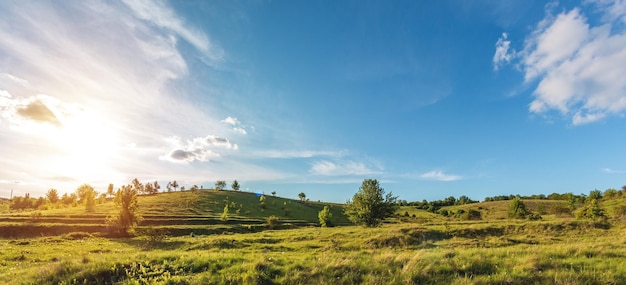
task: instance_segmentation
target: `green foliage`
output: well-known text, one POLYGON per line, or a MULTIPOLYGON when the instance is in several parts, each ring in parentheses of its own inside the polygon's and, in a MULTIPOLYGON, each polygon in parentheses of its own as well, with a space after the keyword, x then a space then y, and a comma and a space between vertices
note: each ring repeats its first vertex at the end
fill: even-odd
POLYGON ((93 187, 87 184, 83 184, 77 188, 76 193, 79 199, 79 202, 85 205, 85 210, 88 212, 94 212, 95 210, 95 201, 97 194, 93 187))
POLYGON ((261 209, 265 209, 266 207, 266 202, 265 204, 266 199, 265 195, 261 195, 259 199, 259 201, 261 209))
POLYGON ((222 180, 219 180, 215 182, 215 190, 220 191, 224 190, 226 186, 226 181, 222 180))
POLYGON ((588 195, 587 199, 591 200, 593 199, 598 200, 602 198, 602 192, 599 190, 595 189, 595 190, 590 191, 589 196, 588 195))
POLYGON ((266 224, 269 229, 275 229, 280 225, 280 221, 279 217, 278 217, 274 215, 270 215, 266 220, 266 224))
POLYGON ((323 209, 318 213, 319 222, 321 226, 321 227, 325 227, 332 226, 332 214, 328 205, 325 205, 323 209))
POLYGON ((511 218, 520 219, 524 219, 530 213, 527 209, 525 204, 520 198, 516 197, 515 199, 511 200, 511 201, 509 205, 509 217, 511 218))
POLYGON ((231 188, 235 191, 239 191, 240 189, 240 185, 237 180, 234 180, 231 185, 231 188))
POLYGON ((58 192, 56 189, 52 188, 53 189, 49 189, 46 194, 46 198, 50 201, 50 203, 54 204, 58 202, 59 201, 59 197, 58 192))
POLYGON ((354 195, 352 200, 347 202, 345 208, 345 213, 353 223, 369 227, 379 226, 382 222, 385 219, 393 216, 399 206, 396 202, 397 198, 393 196, 391 192, 385 195, 385 190, 381 187, 376 179, 365 179, 362 184, 359 191, 354 195))
POLYGON ((300 192, 298 195, 299 198, 301 202, 305 202, 306 200, 306 194, 304 192, 300 192))
POLYGON ((606 219, 606 216, 603 209, 599 206, 598 200, 594 199, 590 199, 584 207, 580 209, 577 213, 577 218, 582 219, 590 219, 595 221, 600 220, 606 219))
POLYGON ((223 221, 227 221, 228 219, 229 210, 229 206, 228 202, 227 202, 224 207, 223 211, 220 218, 223 221))
POLYGON ((116 228, 120 234, 128 234, 130 230, 136 226, 142 219, 141 215, 139 213, 138 199, 137 198, 139 190, 135 187, 130 185, 126 185, 117 191, 114 199, 115 205, 119 211, 117 215, 108 218, 109 224, 116 228))
POLYGON ((470 209, 464 213, 460 216, 461 219, 466 220, 482 220, 482 213, 478 210, 472 209, 470 209))

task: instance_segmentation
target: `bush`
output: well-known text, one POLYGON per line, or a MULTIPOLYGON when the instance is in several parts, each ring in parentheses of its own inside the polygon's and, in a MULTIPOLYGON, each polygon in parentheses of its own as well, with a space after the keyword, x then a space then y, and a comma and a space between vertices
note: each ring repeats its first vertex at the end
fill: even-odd
MULTIPOLYGON (((326 205, 325 205, 323 209, 318 214, 318 216, 321 227, 327 227, 332 225, 331 218, 332 218, 332 214, 330 211, 330 207, 326 205)), ((408 212, 407 215, 408 217, 408 212)))
POLYGON ((278 217, 274 215, 270 215, 266 220, 267 227, 270 229, 274 229, 278 227, 280 225, 280 221, 278 217))
POLYGON ((511 201, 509 205, 509 216, 510 218, 523 219, 527 217, 525 216, 529 214, 529 213, 524 202, 518 197, 517 197, 511 201))
POLYGON ((461 217, 463 220, 482 220, 482 215, 480 211, 472 209, 469 209, 468 211, 464 213, 461 217))

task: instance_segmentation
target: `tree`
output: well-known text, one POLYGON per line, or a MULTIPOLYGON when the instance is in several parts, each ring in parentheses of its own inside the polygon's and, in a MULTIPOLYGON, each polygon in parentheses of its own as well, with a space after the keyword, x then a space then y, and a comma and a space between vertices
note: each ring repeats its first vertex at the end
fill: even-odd
POLYGON ((318 214, 318 216, 321 227, 327 227, 332 225, 331 218, 332 220, 332 214, 330 211, 330 207, 327 205, 325 205, 323 209, 318 214))
POLYGON ((577 215, 578 218, 585 218, 594 220, 594 221, 606 219, 606 216, 603 209, 600 206, 597 200, 595 199, 590 199, 588 203, 580 211, 577 215))
POLYGON ((348 217, 353 223, 362 225, 368 227, 374 227, 380 225, 384 219, 392 216, 397 211, 398 207, 396 202, 397 196, 394 197, 391 192, 386 195, 384 190, 376 179, 365 179, 362 184, 359 190, 353 197, 352 201, 347 201, 345 208, 345 212, 348 217))
POLYGON ((84 204, 87 212, 91 212, 95 211, 95 199, 97 195, 97 193, 92 186, 91 186, 87 184, 83 184, 77 188, 76 193, 79 199, 79 202, 84 204))
POLYGON ((529 212, 528 211, 524 202, 518 197, 517 197, 512 200, 511 201, 509 205, 509 217, 512 218, 520 219, 524 219, 529 212))
POLYGON ((151 193, 155 190, 153 190, 153 184, 149 183, 146 183, 144 187, 143 185, 143 190, 144 194, 153 194, 151 193))
POLYGON ((109 217, 108 220, 109 224, 117 228, 120 234, 125 235, 143 219, 138 212, 138 200, 137 198, 138 192, 137 188, 130 185, 126 185, 119 189, 116 193, 114 202, 116 207, 119 211, 117 216, 109 217))
POLYGON ((302 202, 306 201, 306 194, 304 192, 300 192, 298 195, 298 196, 301 201, 302 202))
POLYGON ((171 182, 168 182, 166 186, 167 192, 172 192, 172 187, 173 187, 171 182))
POLYGON ((59 200, 58 192, 56 189, 52 188, 51 190, 50 188, 46 194, 47 199, 53 204, 57 203, 59 200))
POLYGON ((599 190, 595 189, 595 190, 590 191, 589 196, 587 198, 589 201, 594 200, 598 200, 602 198, 602 192, 599 190))
POLYGON ((176 191, 179 186, 177 182, 175 180, 172 182, 167 184, 171 187, 175 189, 173 190, 176 191))
POLYGON ((240 185, 237 180, 234 180, 231 185, 232 189, 236 191, 239 191, 240 187, 240 185))
POLYGON ((272 196, 275 196, 277 192, 275 191, 273 191, 271 192, 272 196))
POLYGON ((157 194, 159 191, 161 187, 157 181, 154 181, 152 189, 153 190, 151 194, 157 194))
POLYGON ((108 186, 107 191, 107 195, 108 193, 109 197, 113 197, 115 195, 114 186, 111 182, 108 186))
POLYGON ((215 190, 220 191, 225 189, 226 185, 226 181, 222 180, 219 180, 215 182, 215 190))
POLYGON ((133 188, 136 189, 138 194, 142 194, 144 191, 144 185, 136 178, 134 179, 133 179, 131 183, 132 183, 133 188))

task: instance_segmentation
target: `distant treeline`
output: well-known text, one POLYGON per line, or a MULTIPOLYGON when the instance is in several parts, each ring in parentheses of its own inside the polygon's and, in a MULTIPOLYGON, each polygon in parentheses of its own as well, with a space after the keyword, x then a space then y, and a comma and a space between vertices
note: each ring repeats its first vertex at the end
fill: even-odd
MULTIPOLYGON (((512 200, 516 198, 530 200, 562 200, 567 201, 572 205, 584 203, 587 199, 594 199, 599 200, 604 198, 609 199, 622 197, 626 197, 626 186, 623 186, 621 190, 611 188, 604 191, 596 190, 590 191, 589 195, 583 194, 577 195, 570 192, 561 194, 557 193, 553 193, 548 195, 542 194, 536 194, 527 196, 515 195, 501 195, 485 198, 483 202, 512 200)), ((451 196, 442 200, 427 201, 427 200, 408 202, 400 199, 399 204, 403 206, 413 206, 418 209, 422 209, 436 214, 442 207, 475 203, 480 202, 472 199, 464 195, 457 198, 451 196)))
POLYGON ((451 196, 442 200, 428 201, 424 200, 420 202, 411 202, 407 203, 407 205, 416 207, 418 209, 422 209, 431 212, 435 213, 442 207, 448 206, 461 205, 473 203, 477 203, 480 201, 472 200, 467 196, 463 195, 458 198, 451 196))

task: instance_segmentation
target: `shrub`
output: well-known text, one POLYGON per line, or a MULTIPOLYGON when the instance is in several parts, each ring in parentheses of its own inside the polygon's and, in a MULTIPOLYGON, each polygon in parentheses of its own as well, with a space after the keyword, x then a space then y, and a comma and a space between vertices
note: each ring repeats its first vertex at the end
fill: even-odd
POLYGON ((270 229, 274 229, 278 227, 280 225, 280 221, 278 217, 274 215, 270 215, 266 220, 267 227, 270 229))
POLYGON ((511 201, 509 205, 509 217, 512 218, 520 219, 524 219, 529 213, 524 202, 518 197, 517 197, 511 201))
POLYGON ((327 205, 325 205, 323 209, 318 214, 319 221, 321 226, 323 227, 327 227, 332 225, 331 218, 332 218, 332 214, 330 211, 330 207, 327 205))

